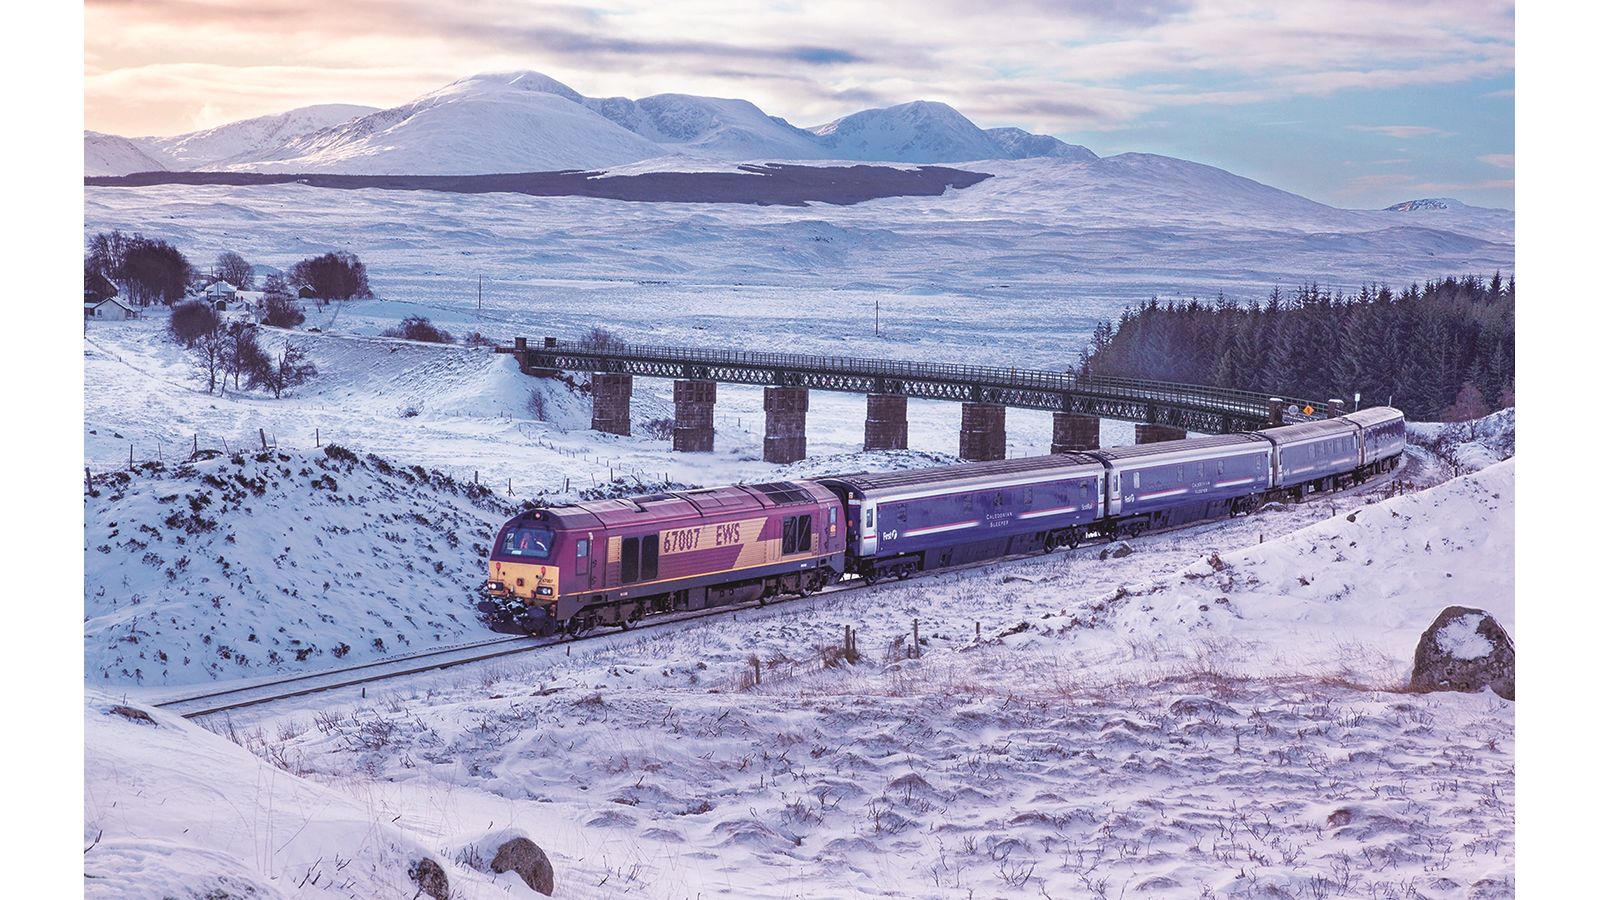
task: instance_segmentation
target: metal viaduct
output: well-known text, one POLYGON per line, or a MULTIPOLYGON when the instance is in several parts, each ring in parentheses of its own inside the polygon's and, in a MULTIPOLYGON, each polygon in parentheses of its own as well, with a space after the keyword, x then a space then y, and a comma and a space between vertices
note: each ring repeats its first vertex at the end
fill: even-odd
POLYGON ((523 373, 549 377, 563 371, 592 373, 593 429, 623 435, 631 434, 630 403, 634 376, 675 379, 674 450, 711 451, 714 443, 712 420, 717 382, 765 386, 766 431, 763 457, 772 462, 792 462, 805 457, 805 417, 810 389, 868 395, 864 449, 906 449, 906 398, 962 402, 960 456, 977 461, 1005 457, 1005 412, 1008 406, 1054 412, 1052 453, 1099 448, 1101 417, 1136 422, 1136 441, 1143 443, 1183 438, 1187 432, 1224 433, 1254 430, 1285 422, 1339 414, 1342 401, 1314 402, 1221 388, 1041 370, 674 347, 569 342, 547 337, 537 346, 522 338, 495 351, 514 355, 523 373))

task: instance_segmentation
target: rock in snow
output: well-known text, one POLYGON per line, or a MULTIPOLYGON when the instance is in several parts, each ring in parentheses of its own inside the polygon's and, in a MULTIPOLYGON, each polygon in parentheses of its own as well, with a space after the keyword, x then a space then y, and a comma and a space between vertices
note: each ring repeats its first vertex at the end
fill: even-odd
POLYGON ((1514 647, 1510 638, 1494 617, 1484 610, 1452 605, 1443 610, 1422 636, 1417 646, 1410 685, 1412 690, 1427 692, 1436 691, 1477 692, 1487 687, 1505 699, 1514 700, 1514 647))

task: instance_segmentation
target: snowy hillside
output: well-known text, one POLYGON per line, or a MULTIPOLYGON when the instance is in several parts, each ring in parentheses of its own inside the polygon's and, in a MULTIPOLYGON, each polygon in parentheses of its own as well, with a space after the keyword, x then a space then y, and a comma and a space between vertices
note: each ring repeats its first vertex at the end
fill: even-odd
MULTIPOLYGON (((223 738, 171 714, 125 704, 107 694, 89 691, 84 703, 84 895, 89 898, 282 898, 421 897, 409 872, 420 860, 429 860, 447 880, 452 898, 540 898, 513 874, 479 872, 457 861, 458 850, 377 813, 367 803, 287 773, 223 738)), ((509 834, 501 827, 488 837, 509 834)))
POLYGON ((85 130, 84 137, 85 176, 116 176, 140 172, 161 171, 168 168, 134 141, 123 137, 85 130))
POLYGON ((332 445, 320 451, 236 453, 167 466, 155 463, 94 476, 85 496, 85 664, 88 683, 184 684, 332 665, 488 636, 472 611, 489 543, 512 509, 486 488, 419 467, 400 467, 332 445))

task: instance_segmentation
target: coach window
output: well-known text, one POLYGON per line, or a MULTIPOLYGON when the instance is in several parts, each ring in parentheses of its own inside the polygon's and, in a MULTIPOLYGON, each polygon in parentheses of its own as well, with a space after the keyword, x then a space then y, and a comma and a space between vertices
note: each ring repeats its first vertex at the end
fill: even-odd
POLYGON ((1025 489, 1023 499, 1023 506, 1031 506, 1034 501, 1034 488, 1030 486, 1025 489))
POLYGON ((658 571, 659 535, 650 535, 642 539, 640 558, 640 581, 652 581, 656 579, 658 571))
POLYGON ((1138 490, 1141 486, 1141 475, 1140 471, 1133 471, 1133 487, 1138 490))
POLYGON ((640 543, 639 538, 625 538, 622 542, 621 565, 621 583, 631 583, 639 580, 640 543))

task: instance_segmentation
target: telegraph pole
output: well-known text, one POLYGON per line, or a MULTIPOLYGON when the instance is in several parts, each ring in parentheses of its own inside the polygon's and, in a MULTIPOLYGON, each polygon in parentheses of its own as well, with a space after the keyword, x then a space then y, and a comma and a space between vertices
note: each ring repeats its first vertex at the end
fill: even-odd
POLYGON ((875 299, 875 320, 874 329, 875 337, 881 336, 880 331, 880 315, 881 299, 875 299))
POLYGON ((481 320, 482 308, 482 277, 480 273, 478 280, 478 315, 481 320))

